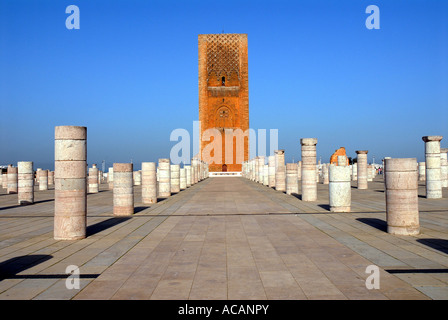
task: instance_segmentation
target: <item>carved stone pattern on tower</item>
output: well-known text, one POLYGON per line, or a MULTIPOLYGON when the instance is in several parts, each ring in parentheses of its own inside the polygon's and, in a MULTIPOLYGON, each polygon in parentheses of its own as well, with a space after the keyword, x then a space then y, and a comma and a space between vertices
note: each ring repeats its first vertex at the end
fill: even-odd
POLYGON ((218 79, 223 74, 230 78, 232 72, 237 73, 238 79, 240 78, 239 67, 239 54, 240 38, 238 34, 211 34, 207 36, 207 81, 213 71, 218 79))

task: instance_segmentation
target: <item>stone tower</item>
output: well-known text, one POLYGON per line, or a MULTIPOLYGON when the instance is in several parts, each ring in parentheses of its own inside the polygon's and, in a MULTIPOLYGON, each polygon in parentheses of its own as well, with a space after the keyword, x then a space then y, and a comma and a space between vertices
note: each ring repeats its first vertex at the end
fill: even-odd
POLYGON ((249 152, 249 139, 248 135, 249 129, 248 74, 248 49, 247 34, 204 34, 198 36, 199 66, 199 119, 201 124, 200 133, 200 154, 203 160, 209 163, 210 172, 237 171, 242 171, 242 162, 248 160, 249 152), (205 131, 213 133, 210 139, 204 139, 205 131), (217 143, 218 131, 221 135, 221 143, 217 143))

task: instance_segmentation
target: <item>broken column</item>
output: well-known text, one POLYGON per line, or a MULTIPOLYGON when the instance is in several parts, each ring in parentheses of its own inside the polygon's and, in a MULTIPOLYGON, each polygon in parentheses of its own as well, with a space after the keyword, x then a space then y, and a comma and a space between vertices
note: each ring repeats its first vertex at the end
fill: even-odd
POLYGON ((134 171, 133 174, 133 182, 134 186, 140 186, 141 184, 141 171, 134 171))
POLYGON ((329 166, 326 164, 324 164, 322 168, 323 172, 323 184, 329 184, 329 166))
POLYGON ((448 161, 447 156, 448 148, 442 148, 440 149, 441 165, 441 177, 442 187, 448 187, 448 161))
POLYGON ((419 233, 418 189, 418 181, 417 162, 415 158, 404 158, 400 159, 385 159, 386 191, 386 208, 387 230, 388 233, 400 235, 415 235, 419 233))
POLYGON ((39 190, 41 191, 48 190, 48 170, 40 170, 39 173, 39 190))
POLYGON ((269 168, 268 164, 264 164, 263 177, 263 185, 268 186, 269 184, 269 168))
POLYGON ((99 192, 98 173, 98 169, 95 163, 94 165, 93 163, 92 168, 89 168, 88 173, 88 192, 91 193, 97 193, 99 192))
POLYGON ((3 174, 2 179, 2 188, 7 189, 8 181, 8 177, 7 172, 3 174))
POLYGON ((316 152, 317 138, 303 138, 299 141, 301 142, 302 174, 301 186, 302 200, 305 201, 316 201, 317 199, 316 167, 316 152))
MULTIPOLYGON (((170 187, 171 193, 176 193, 180 192, 180 165, 176 164, 174 164, 170 166, 170 187)), ((199 174, 198 179, 200 176, 199 174)))
POLYGON ((109 190, 113 190, 113 167, 110 167, 108 173, 108 178, 109 190))
POLYGON ((180 168, 180 190, 182 190, 186 189, 186 168, 184 167, 182 168, 180 168))
POLYGON ((57 240, 76 240, 85 238, 86 232, 87 198, 86 191, 86 170, 87 148, 86 144, 87 134, 87 128, 76 126, 57 126, 55 129, 55 202, 54 225, 54 238, 57 240))
POLYGON ((133 180, 133 163, 114 163, 113 166, 114 178, 113 201, 113 214, 116 216, 126 216, 134 214, 134 203, 133 180))
POLYGON ((276 150, 275 153, 275 161, 276 165, 275 178, 275 189, 278 191, 286 192, 286 176, 285 155, 285 151, 283 150, 276 150))
POLYGON ((351 179, 353 181, 357 181, 357 164, 353 164, 352 166, 352 170, 351 179))
POLYGON ((419 173, 418 180, 421 181, 425 181, 426 179, 426 174, 425 176, 426 168, 426 163, 424 162, 419 162, 418 165, 418 175, 419 173))
POLYGON ((355 152, 358 154, 357 159, 357 188, 360 189, 368 189, 368 185, 367 178, 368 180, 367 171, 367 157, 368 151, 366 150, 359 150, 355 152))
POLYGON ((34 180, 33 161, 22 161, 18 163, 18 203, 21 205, 26 205, 34 203, 34 180))
POLYGON ((264 173, 265 157, 263 156, 259 156, 258 160, 259 176, 259 183, 262 184, 263 184, 264 178, 264 173))
POLYGON ((425 136, 421 138, 425 143, 426 172, 426 197, 432 199, 442 198, 441 168, 440 149, 440 141, 442 140, 442 136, 425 136))
POLYGON ((268 180, 269 178, 268 186, 272 188, 275 188, 275 156, 269 156, 268 159, 268 180))
POLYGON ((199 171, 198 173, 198 160, 195 158, 193 158, 191 162, 192 168, 194 168, 194 172, 192 169, 193 182, 194 184, 198 183, 199 179, 198 178, 199 171))
POLYGON ((157 184, 156 163, 154 162, 142 162, 142 169, 141 173, 142 179, 142 204, 152 204, 157 203, 157 184))
POLYGON ((186 173, 186 184, 187 188, 191 186, 191 167, 192 166, 188 165, 183 166, 185 167, 186 173))
POLYGON ((350 171, 350 167, 346 165, 335 165, 331 164, 329 167, 329 196, 330 212, 350 212, 351 200, 351 192, 350 171))
MULTIPOLYGON (((159 197, 162 198, 166 198, 171 196, 171 188, 170 183, 171 185, 170 164, 170 160, 168 159, 159 159, 159 165, 158 163, 159 171, 159 197)), ((195 173, 196 176, 196 165, 194 165, 195 173)), ((192 181, 195 181, 195 177, 194 180, 192 181)))
POLYGON ((54 186, 54 171, 50 171, 49 169, 48 174, 48 187, 53 186, 54 186))
POLYGON ((18 168, 11 165, 8 165, 7 170, 7 193, 10 194, 17 194, 18 192, 18 168))
POLYGON ((297 168, 297 164, 295 163, 287 163, 286 166, 286 193, 290 195, 294 194, 298 194, 298 189, 297 168))

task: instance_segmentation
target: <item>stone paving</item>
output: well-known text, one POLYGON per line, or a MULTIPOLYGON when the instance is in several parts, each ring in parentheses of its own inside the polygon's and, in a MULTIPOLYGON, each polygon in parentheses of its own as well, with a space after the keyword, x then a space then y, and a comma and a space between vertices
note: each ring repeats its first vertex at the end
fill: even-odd
POLYGON ((5 195, 5 189, 0 190, 0 299, 282 299, 448 299, 448 189, 443 189, 443 199, 426 199, 424 185, 420 183, 419 198, 421 234, 417 236, 393 236, 386 233, 384 192, 382 179, 379 175, 367 190, 358 190, 353 183, 351 213, 330 213, 328 205, 328 185, 318 184, 318 200, 304 203, 300 197, 286 194, 239 177, 209 178, 150 207, 141 205, 141 187, 135 187, 135 213, 132 217, 120 218, 112 216, 112 192, 102 183, 99 194, 88 194, 87 239, 75 241, 57 241, 53 239, 54 190, 35 191, 35 205, 17 206, 17 195, 5 195), (80 289, 66 289, 66 267, 74 264, 80 268, 80 289), (366 267, 373 264, 380 268, 380 289, 367 289, 365 283, 367 276, 366 267))

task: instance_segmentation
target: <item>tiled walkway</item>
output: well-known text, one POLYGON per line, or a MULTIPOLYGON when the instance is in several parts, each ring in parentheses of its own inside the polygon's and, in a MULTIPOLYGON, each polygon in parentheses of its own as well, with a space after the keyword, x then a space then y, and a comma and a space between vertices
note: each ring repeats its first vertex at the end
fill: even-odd
POLYGON ((448 299, 448 197, 446 189, 441 200, 424 199, 424 186, 419 187, 421 234, 416 237, 391 236, 385 232, 385 208, 382 178, 369 184, 369 190, 352 189, 352 212, 333 214, 328 211, 328 185, 318 184, 318 202, 303 202, 297 198, 241 178, 210 178, 150 207, 141 205, 140 187, 135 188, 136 213, 130 218, 115 218, 112 214, 112 193, 102 184, 100 194, 88 194, 88 238, 78 241, 53 241, 54 191, 35 191, 35 205, 21 207, 16 205, 17 195, 6 195, 4 188, 0 193, 0 299, 448 299), (380 289, 367 290, 365 268, 370 265, 380 266, 380 289), (66 289, 66 268, 70 265, 78 266, 81 274, 80 289, 66 289))

